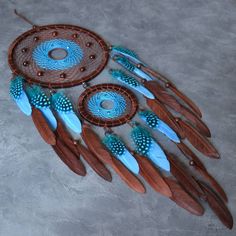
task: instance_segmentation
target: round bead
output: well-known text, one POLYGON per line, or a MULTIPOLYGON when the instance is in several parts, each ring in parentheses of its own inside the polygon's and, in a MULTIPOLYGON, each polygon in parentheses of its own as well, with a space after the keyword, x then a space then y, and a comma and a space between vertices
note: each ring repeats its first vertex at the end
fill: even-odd
POLYGON ((66 78, 66 74, 65 73, 61 73, 60 76, 60 78, 66 78))
POLYGON ((82 72, 83 72, 87 69, 85 67, 81 67, 80 70, 82 72))
POLYGON ((87 42, 86 45, 86 47, 91 47, 92 45, 92 43, 91 42, 87 42))
POLYGON ((78 34, 76 33, 71 36, 74 38, 78 38, 78 34))
POLYGON ((165 87, 168 88, 170 87, 170 83, 168 81, 166 84, 165 82, 165 87))
POLYGON ((37 74, 37 76, 43 76, 44 73, 42 71, 38 71, 37 74))
POLYGON ((39 40, 39 37, 34 37, 33 39, 35 42, 39 40))
POLYGON ((53 37, 55 37, 59 34, 57 33, 59 32, 55 31, 53 32, 52 33, 53 37))
POLYGON ((94 55, 90 55, 89 58, 91 59, 95 59, 96 56, 94 55))
POLYGON ((192 159, 189 163, 190 166, 194 166, 195 164, 195 163, 192 159))
POLYGON ((29 64, 29 62, 28 61, 24 61, 23 64, 23 66, 28 66, 29 64))
POLYGON ((27 52, 28 49, 26 48, 24 48, 20 51, 23 53, 27 52))

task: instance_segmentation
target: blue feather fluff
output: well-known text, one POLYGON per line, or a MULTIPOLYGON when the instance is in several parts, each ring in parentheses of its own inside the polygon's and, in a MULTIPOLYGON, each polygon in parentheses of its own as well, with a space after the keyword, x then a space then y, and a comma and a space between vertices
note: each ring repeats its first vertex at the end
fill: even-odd
POLYGON ((142 63, 135 52, 131 50, 121 46, 114 46, 113 44, 112 49, 112 56, 116 54, 119 54, 127 57, 132 60, 136 63, 142 63))
POLYGON ((54 110, 56 110, 59 117, 62 119, 66 126, 67 126, 76 133, 81 133, 82 131, 81 123, 79 119, 75 113, 74 113, 72 104, 68 97, 67 97, 63 94, 58 92, 58 93, 53 94, 51 97, 51 99, 54 110))
POLYGON ((104 144, 111 153, 119 160, 131 171, 136 174, 140 173, 139 172, 139 166, 136 160, 127 149, 124 144, 116 135, 112 134, 108 134, 104 137, 103 142, 104 144))
POLYGON ((24 78, 21 76, 16 76, 11 80, 9 92, 11 97, 15 101, 17 105, 23 113, 29 116, 31 115, 32 111, 31 104, 30 106, 29 100, 24 90, 23 86, 23 82, 24 78))
POLYGON ((170 171, 170 165, 164 152, 162 149, 155 141, 151 136, 147 130, 142 127, 138 125, 133 128, 131 133, 131 137, 136 147, 136 152, 137 152, 141 155, 148 157, 152 162, 161 168, 167 171, 170 171))
POLYGON ((139 77, 148 81, 153 80, 153 78, 146 73, 142 71, 142 70, 137 67, 127 59, 127 58, 116 55, 113 58, 116 62, 126 69, 130 72, 138 76, 139 77))
POLYGON ((56 130, 57 126, 57 122, 55 117, 52 112, 50 108, 51 103, 50 100, 41 88, 41 87, 34 85, 32 86, 27 88, 26 90, 30 100, 30 102, 33 106, 41 111, 46 119, 52 130, 56 130))
POLYGON ((136 79, 134 77, 130 76, 123 71, 121 70, 116 69, 112 69, 109 71, 113 78, 118 80, 123 83, 134 89, 145 96, 146 97, 150 99, 155 99, 154 95, 146 88, 136 79))
POLYGON ((180 140, 178 136, 173 129, 172 129, 164 122, 157 117, 153 112, 149 111, 142 111, 140 112, 139 113, 139 117, 151 128, 155 130, 157 130, 165 135, 171 140, 174 142, 179 143, 180 143, 180 140))

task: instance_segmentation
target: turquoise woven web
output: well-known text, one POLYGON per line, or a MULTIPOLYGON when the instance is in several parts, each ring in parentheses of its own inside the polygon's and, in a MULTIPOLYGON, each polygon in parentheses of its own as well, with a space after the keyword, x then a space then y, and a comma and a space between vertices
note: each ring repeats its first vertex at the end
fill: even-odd
POLYGON ((122 114, 126 112, 126 105, 127 107, 126 101, 123 96, 118 93, 114 92, 107 91, 105 92, 99 92, 95 94, 89 99, 88 104, 88 108, 91 113, 95 116, 106 119, 114 119, 119 118, 122 114), (111 108, 104 108, 102 104, 103 104, 104 101, 109 101, 113 104, 111 108))
POLYGON ((80 46, 74 42, 69 40, 61 39, 54 39, 52 40, 44 41, 35 48, 33 52, 33 58, 37 65, 42 68, 44 69, 51 70, 64 70, 72 67, 79 64, 81 61, 83 57, 83 52, 80 46), (61 49, 66 51, 67 55, 62 59, 55 59, 51 57, 50 56, 50 52, 51 52, 56 49, 61 49))

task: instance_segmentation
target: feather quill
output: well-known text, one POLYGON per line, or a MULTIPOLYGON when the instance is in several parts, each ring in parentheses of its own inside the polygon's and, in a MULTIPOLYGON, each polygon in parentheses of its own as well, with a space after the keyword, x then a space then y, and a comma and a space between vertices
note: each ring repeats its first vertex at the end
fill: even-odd
POLYGON ((34 124, 42 138, 43 138, 45 142, 51 145, 55 145, 56 143, 56 138, 54 133, 51 129, 43 115, 39 109, 33 108, 32 111, 32 119, 34 123, 34 124))
POLYGON ((196 200, 183 189, 178 183, 178 182, 172 179, 165 177, 165 180, 166 182, 169 186, 172 192, 172 197, 169 198, 182 208, 195 215, 200 216, 204 214, 204 209, 198 201, 196 200))

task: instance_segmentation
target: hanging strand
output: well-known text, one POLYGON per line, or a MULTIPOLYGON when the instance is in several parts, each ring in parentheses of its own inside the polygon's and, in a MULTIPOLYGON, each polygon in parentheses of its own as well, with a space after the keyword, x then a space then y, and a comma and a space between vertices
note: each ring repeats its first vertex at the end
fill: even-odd
POLYGON ((33 26, 33 28, 37 27, 37 25, 36 25, 31 21, 28 19, 23 15, 19 13, 18 12, 15 8, 14 11, 15 15, 19 16, 18 17, 22 19, 29 24, 33 26))

